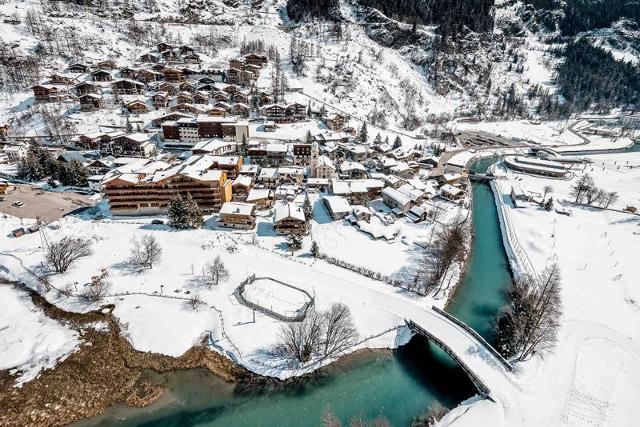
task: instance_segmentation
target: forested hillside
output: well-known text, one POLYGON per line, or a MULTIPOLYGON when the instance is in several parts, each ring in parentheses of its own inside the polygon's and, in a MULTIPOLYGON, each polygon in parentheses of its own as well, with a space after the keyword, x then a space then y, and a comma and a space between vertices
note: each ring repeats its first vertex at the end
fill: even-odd
POLYGON ((579 40, 568 44, 566 48, 560 52, 565 59, 563 63, 558 67, 557 81, 562 93, 568 101, 572 102, 577 110, 584 110, 593 105, 598 111, 618 106, 626 106, 640 108, 640 68, 629 63, 615 59, 612 54, 600 48, 595 47, 588 41, 584 39, 579 40))
POLYGON ((581 32, 608 27, 617 21, 624 18, 640 22, 640 0, 524 0, 524 3, 533 6, 546 29, 550 30, 559 29, 564 36, 573 36, 581 32), (560 14, 552 15, 551 11, 560 11, 560 14))
POLYGON ((338 16, 339 0, 288 0, 286 7, 287 13, 290 18, 296 21, 299 21, 306 18, 320 18, 328 20, 337 20, 338 16))
POLYGON ((376 8, 390 18, 409 23, 432 25, 437 25, 439 33, 444 35, 457 34, 467 28, 476 32, 484 32, 493 30, 493 12, 494 0, 359 0, 360 5, 376 8))

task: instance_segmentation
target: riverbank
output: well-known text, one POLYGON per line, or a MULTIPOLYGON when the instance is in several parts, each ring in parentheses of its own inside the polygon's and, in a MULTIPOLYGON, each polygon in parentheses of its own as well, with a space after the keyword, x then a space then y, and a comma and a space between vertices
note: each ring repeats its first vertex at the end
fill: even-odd
POLYGON ((82 341, 78 349, 53 368, 41 371, 37 378, 25 383, 20 387, 15 386, 15 376, 8 371, 0 371, 0 426, 44 426, 65 425, 77 420, 98 415, 114 404, 122 402, 135 407, 148 406, 157 400, 162 392, 161 387, 141 379, 142 372, 147 369, 162 372, 179 369, 204 368, 226 381, 250 381, 254 377, 246 370, 203 345, 195 346, 179 357, 175 358, 157 354, 136 351, 128 341, 121 336, 120 325, 112 315, 113 305, 84 313, 71 313, 52 305, 34 291, 27 291, 25 286, 15 283, 3 282, 0 286, 14 286, 28 293, 34 304, 49 317, 78 331, 82 341))

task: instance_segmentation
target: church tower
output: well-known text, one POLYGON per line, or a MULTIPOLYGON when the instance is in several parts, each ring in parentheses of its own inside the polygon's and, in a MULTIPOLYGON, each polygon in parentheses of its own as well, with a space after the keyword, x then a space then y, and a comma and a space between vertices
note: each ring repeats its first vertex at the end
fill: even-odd
POLYGON ((318 158, 319 156, 319 149, 317 141, 313 140, 311 147, 310 168, 310 176, 313 177, 317 177, 318 158))

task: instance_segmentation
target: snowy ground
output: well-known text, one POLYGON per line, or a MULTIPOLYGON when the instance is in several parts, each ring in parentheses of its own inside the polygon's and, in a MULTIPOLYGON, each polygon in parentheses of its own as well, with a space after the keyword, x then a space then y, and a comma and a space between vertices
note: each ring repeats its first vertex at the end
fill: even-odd
MULTIPOLYGON (((80 291, 101 268, 109 270, 110 294, 119 294, 104 300, 117 305, 114 313, 123 325, 124 334, 137 349, 177 356, 204 338, 210 338, 218 349, 226 352, 252 370, 277 376, 286 376, 297 373, 265 366, 264 352, 272 347, 282 323, 259 313, 254 324, 252 311, 239 304, 232 294, 237 284, 251 274, 271 277, 304 289, 316 297, 316 307, 321 311, 337 301, 350 306, 361 339, 382 333, 403 323, 401 305, 408 304, 429 307, 435 302, 428 298, 413 298, 394 288, 322 262, 314 262, 305 250, 298 252, 294 258, 287 256, 284 238, 270 235, 256 247, 248 234, 206 229, 186 232, 175 232, 163 226, 149 226, 149 219, 107 220, 102 222, 66 217, 58 222, 60 230, 47 229, 47 237, 54 241, 65 235, 82 236, 94 239, 93 255, 80 261, 65 274, 49 276, 54 287, 69 286, 80 291), (132 237, 151 233, 158 239, 164 251, 161 262, 151 270, 136 273, 126 266, 132 237), (230 273, 229 281, 211 289, 201 285, 200 276, 203 265, 217 256, 221 255, 230 273), (399 300, 398 305, 391 302, 387 307, 367 303, 368 295, 387 294, 399 300), (196 311, 189 309, 186 299, 195 292, 206 302, 196 311)), ((29 269, 41 272, 40 264, 43 260, 40 237, 36 233, 18 238, 2 237, 2 249, 18 256, 29 269)), ((94 307, 75 298, 61 298, 52 292, 46 295, 54 303, 68 310, 84 311, 94 307)), ((365 342, 368 347, 396 347, 396 331, 365 342)), ((16 225, 18 219, 8 218, 0 221, 1 235, 6 236, 16 225)), ((13 266, 18 279, 34 282, 30 275, 13 266)))
MULTIPOLYGON (((535 358, 520 365, 520 382, 530 403, 545 411, 531 411, 524 425, 552 425, 573 426, 596 425, 633 425, 640 413, 636 400, 640 397, 640 346, 636 343, 640 336, 640 323, 637 252, 640 245, 640 217, 612 211, 604 211, 565 204, 572 212, 571 217, 545 211, 532 203, 520 208, 512 207, 508 193, 511 185, 518 183, 528 191, 540 192, 545 185, 552 184, 554 199, 566 201, 572 181, 549 180, 497 169, 496 173, 503 175, 496 182, 506 219, 512 226, 517 244, 511 237, 510 244, 523 247, 535 270, 539 272, 552 262, 558 262, 562 272, 563 313, 557 349, 543 359, 535 358)), ((609 191, 619 191, 620 199, 615 208, 640 201, 640 153, 589 156, 596 163, 587 170, 599 186, 609 191), (627 161, 633 168, 626 168, 627 161)))
POLYGON ((63 360, 81 344, 77 332, 46 316, 40 308, 35 306, 27 293, 7 284, 0 284, 0 370, 9 369, 12 374, 17 374, 16 384, 20 385, 35 378, 41 370, 53 368, 59 360, 63 360))

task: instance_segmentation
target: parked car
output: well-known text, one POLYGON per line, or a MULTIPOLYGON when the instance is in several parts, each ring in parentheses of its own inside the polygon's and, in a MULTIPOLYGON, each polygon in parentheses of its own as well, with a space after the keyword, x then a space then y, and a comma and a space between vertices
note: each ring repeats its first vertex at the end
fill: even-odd
POLYGON ((12 204, 13 207, 19 207, 17 208, 24 206, 24 203, 21 201, 14 201, 12 204))

